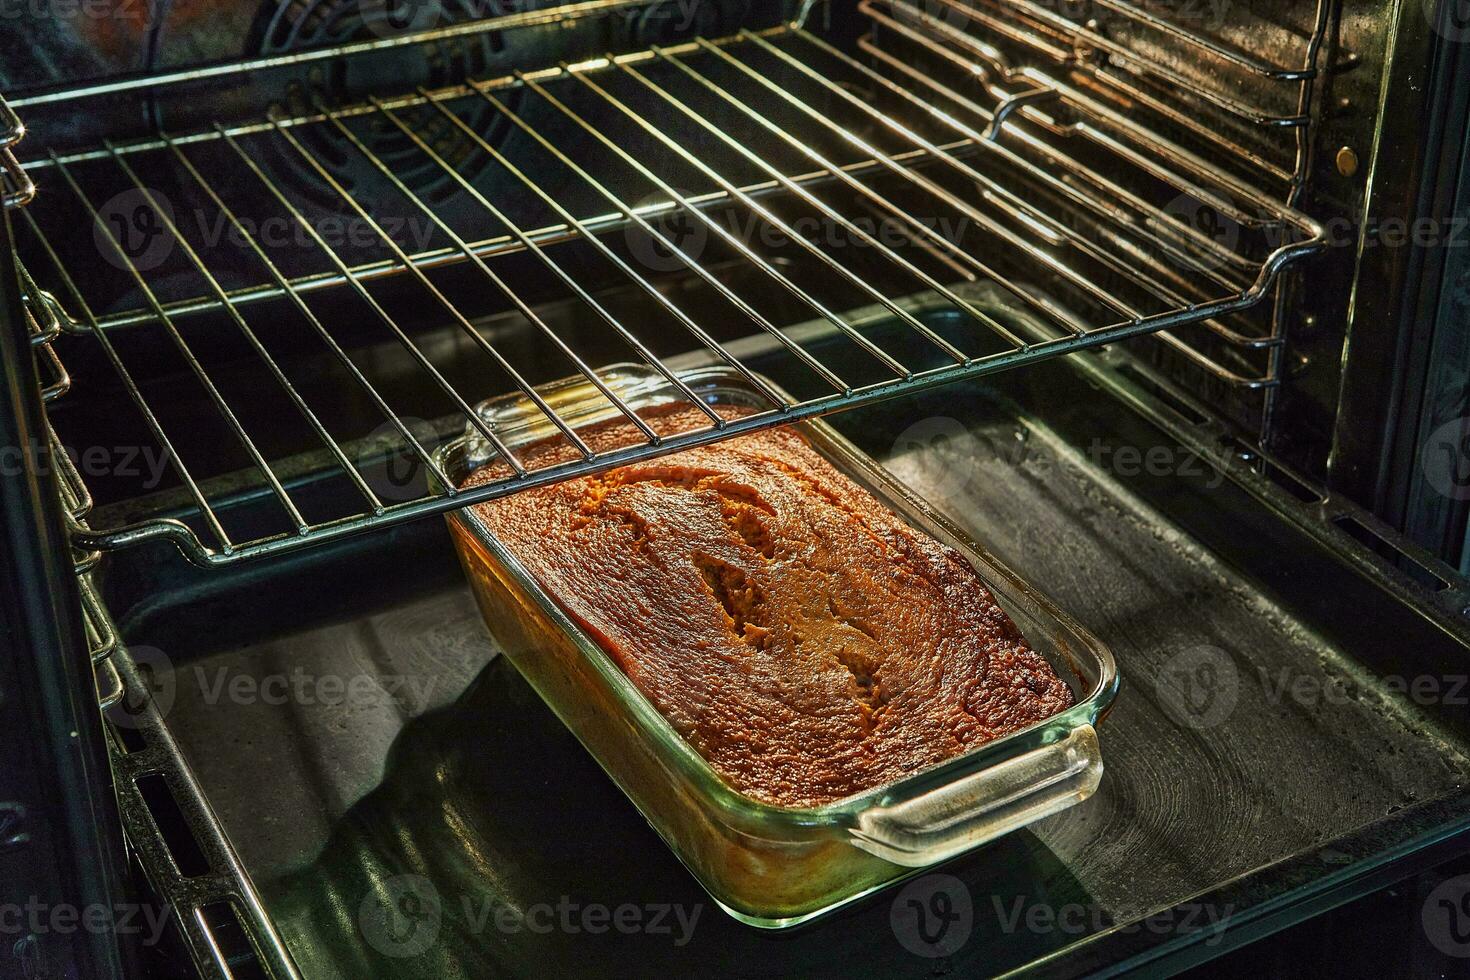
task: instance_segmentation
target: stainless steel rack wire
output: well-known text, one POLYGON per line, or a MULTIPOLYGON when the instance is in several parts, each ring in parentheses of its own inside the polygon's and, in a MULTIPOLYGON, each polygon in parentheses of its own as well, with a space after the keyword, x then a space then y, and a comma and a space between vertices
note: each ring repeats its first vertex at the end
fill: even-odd
MULTIPOLYGON (((161 664, 114 641, 108 659, 98 661, 98 688, 109 719, 108 749, 123 825, 154 892, 167 906, 201 976, 214 980, 238 977, 243 966, 225 955, 219 940, 220 929, 245 936, 256 961, 252 965, 259 974, 281 980, 298 980, 301 976, 251 880, 169 728, 156 701, 158 678, 151 672, 161 664), (185 866, 161 828, 149 797, 169 799, 201 866, 185 866)), ((88 574, 80 576, 84 598, 90 597, 98 631, 115 638, 118 633, 88 574)))
POLYGON ((0 207, 7 209, 24 206, 32 201, 36 194, 36 186, 15 155, 15 148, 26 135, 25 127, 13 108, 0 95, 0 171, 4 177, 4 184, 0 191, 0 207))
MULTIPOLYGON (((189 506, 113 529, 72 528, 79 548, 103 550, 168 539, 191 560, 209 567, 292 550, 631 461, 1099 345, 1201 323, 1228 336, 1228 317, 1265 301, 1282 269, 1323 246, 1324 231, 1305 215, 1054 77, 1023 71, 963 96, 849 57, 797 23, 387 98, 126 143, 41 158, 26 165, 54 188, 46 212, 22 211, 23 253, 78 319, 60 318, 62 329, 98 347, 148 434, 167 457, 189 506), (434 472, 429 450, 407 420, 431 415, 346 352, 340 324, 307 301, 322 293, 346 295, 406 353, 431 392, 498 450, 511 475, 474 489, 386 500, 333 422, 335 406, 314 401, 271 348, 272 322, 287 314, 311 335, 412 457, 434 472), (654 346, 662 333, 620 317, 581 270, 590 256, 635 290, 695 348, 746 373, 769 395, 769 410, 731 422, 709 415, 708 426, 661 439, 600 381, 576 341, 547 322, 523 283, 499 264, 513 256, 525 262, 699 406, 654 346), (472 408, 491 389, 463 390, 373 287, 388 282, 405 284, 541 410, 582 459, 555 468, 527 470, 472 408), (530 384, 533 362, 512 355, 435 273, 467 270, 555 354, 587 378, 645 434, 644 443, 595 454, 530 384), (262 385, 290 404, 303 438, 342 473, 355 499, 328 516, 309 516, 283 466, 249 424, 239 393, 218 382, 206 348, 190 341, 195 322, 218 318, 263 370, 262 385), (182 427, 207 426, 252 469, 284 518, 279 531, 232 534, 176 438, 182 427), (256 284, 227 283, 218 252, 192 239, 143 177, 169 167, 266 276, 256 284), (375 149, 368 126, 397 134, 437 168, 497 231, 465 234, 375 149), (207 412, 182 422, 135 380, 126 345, 140 331, 172 348, 207 412), (176 263, 168 280, 130 253, 100 199, 104 187, 134 195, 164 226, 176 263), (726 340, 731 322, 763 336, 810 375, 814 393, 787 401, 761 382, 726 340), (371 236, 382 257, 355 262, 312 223, 316 203, 269 162, 284 155, 371 236), (116 269, 137 306, 108 297, 67 258, 47 220, 90 222, 106 269, 116 269), (625 245, 629 235, 645 236, 676 269, 726 305, 718 321, 691 313, 625 245), (247 183, 296 228, 318 267, 300 272, 263 241, 237 190, 247 183), (773 294, 795 303, 809 321, 865 359, 859 372, 825 358, 766 301, 773 294), (391 206, 346 184, 319 147, 322 133, 357 155, 396 196, 391 206), (972 284, 993 282, 1051 333, 1026 337, 967 297, 972 284), (504 175, 496 191, 460 173, 435 136, 453 131, 504 175), (1200 201, 1237 230, 1227 240, 1203 234, 1169 209, 1181 195, 1200 201), (464 116, 487 108, 526 138, 518 152, 488 141, 464 116), (394 239, 388 216, 418 217, 444 245, 415 249, 394 239), (718 265, 663 224, 679 213, 729 262, 718 265), (941 330, 912 312, 914 295, 946 304, 959 327, 941 330), (902 352, 869 328, 877 310, 924 353, 902 352), (654 197, 640 200, 610 173, 625 173, 654 197), (724 209, 750 217, 743 230, 722 219, 724 209), (810 231, 814 224, 842 232, 838 243, 810 231), (965 231, 946 235, 938 219, 954 219, 965 231), (901 236, 875 234, 871 214, 901 236), (531 101, 537 112, 510 103, 511 91, 531 101), (1138 176, 1142 191, 1118 178, 1125 171, 1138 176)), ((932 31, 927 39, 955 54, 951 36, 932 31)), ((72 487, 70 504, 81 507, 86 490, 72 487)))
MULTIPOLYGON (((1202 9, 1177 22, 1144 5, 1112 0, 1087 5, 1081 13, 1025 0, 938 0, 924 5, 901 0, 866 0, 860 7, 874 22, 874 33, 859 43, 865 52, 921 90, 940 94, 962 107, 967 100, 908 54, 918 52, 954 70, 953 86, 966 87, 967 80, 1027 82, 1044 91, 1083 79, 1100 99, 1109 93, 1133 109, 1151 113, 1159 124, 1185 130, 1213 155, 1230 161, 1240 173, 1295 207, 1310 163, 1313 98, 1333 8, 1330 0, 1283 15, 1297 27, 1242 11, 1213 23, 1202 9), (1231 37, 1211 36, 1210 28, 1233 30, 1231 37), (1017 50, 1031 58, 1018 61, 1017 50)), ((1186 335, 1163 331, 1153 338, 1189 365, 1230 388, 1262 395, 1261 425, 1268 428, 1274 391, 1281 384, 1285 338, 1283 297, 1228 321, 1210 321, 1186 335)), ((1045 106, 1028 114, 1034 122, 1045 115, 1045 106)), ((1210 209, 1199 209, 1199 218, 1214 218, 1210 209)))
MULTIPOLYGON (((22 262, 17 261, 15 268, 21 291, 22 309, 41 375, 41 397, 46 406, 70 391, 72 380, 54 347, 64 331, 65 314, 55 297, 40 288, 22 262)), ((100 708, 105 710, 118 702, 124 694, 123 684, 111 657, 117 646, 117 634, 98 594, 87 575, 79 574, 83 629, 93 669, 100 708)), ((0 96, 0 205, 6 210, 27 206, 34 199, 37 189, 14 155, 14 147, 25 137, 25 129, 11 107, 0 96)), ((68 519, 80 528, 93 503, 74 465, 48 422, 48 458, 57 466, 63 504, 68 519)), ((95 561, 95 552, 76 556, 79 573, 95 561)))
POLYGON ((62 334, 62 315, 58 308, 44 297, 22 265, 18 267, 23 291, 23 308, 32 345, 35 350, 42 379, 42 401, 48 404, 70 391, 72 380, 55 349, 55 342, 62 334))

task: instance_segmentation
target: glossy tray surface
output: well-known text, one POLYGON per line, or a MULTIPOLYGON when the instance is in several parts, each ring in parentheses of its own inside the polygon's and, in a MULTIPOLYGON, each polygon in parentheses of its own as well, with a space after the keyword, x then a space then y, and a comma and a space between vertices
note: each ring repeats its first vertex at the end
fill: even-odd
MULTIPOLYGON (((443 978, 650 975, 733 977, 997 975, 1081 976, 1128 967, 1172 972, 1229 949, 1240 931, 1280 929, 1425 866, 1470 833, 1470 743, 1463 707, 1425 707, 1364 677, 1404 673, 1406 651, 1453 666, 1465 650, 1325 546, 1210 467, 1185 460, 1178 434, 1069 362, 838 415, 834 426, 1093 630, 1116 652, 1127 688, 1099 733, 1109 772, 1094 796, 908 882, 796 930, 753 930, 721 913, 618 788, 491 642, 440 520, 273 563, 271 575, 196 571, 167 550, 126 552, 111 564, 106 593, 129 643, 150 645, 174 660, 168 721, 305 978, 443 978), (304 672, 382 691, 368 702, 220 697, 238 677, 263 685, 304 672), (1202 717, 1190 713, 1171 677, 1201 651, 1214 651, 1229 698, 1202 717), (922 945, 902 917, 910 899, 936 898, 941 888, 965 914, 939 944, 922 945), (1162 477, 1116 465, 1115 447, 1173 454, 1182 472, 1162 477), (419 932, 384 932, 383 908, 425 898, 419 932), (1355 693, 1298 704, 1296 686, 1355 693), (596 914, 642 914, 641 923, 596 921, 596 914)), ((238 506, 262 511, 272 504, 251 496, 238 506)))

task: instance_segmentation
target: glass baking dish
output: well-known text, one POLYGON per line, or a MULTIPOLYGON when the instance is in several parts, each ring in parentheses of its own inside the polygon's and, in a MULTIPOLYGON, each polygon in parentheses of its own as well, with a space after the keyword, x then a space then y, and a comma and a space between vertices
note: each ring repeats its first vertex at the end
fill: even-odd
MULTIPOLYGON (((820 420, 794 423, 820 453, 904 520, 964 555, 1029 642, 1071 687, 1077 704, 1061 714, 893 783, 817 808, 784 808, 754 800, 731 789, 631 682, 610 656, 578 626, 486 529, 471 508, 449 513, 448 523, 481 611, 504 653, 593 756, 716 901, 732 916, 755 927, 782 928, 799 924, 1089 797, 1100 783, 1102 764, 1095 728, 1119 689, 1115 664, 1109 650, 820 420)), ((476 409, 511 449, 558 434, 524 395, 487 401, 476 409)), ((620 417, 610 402, 584 379, 566 380, 537 389, 567 423, 577 428, 620 417)), ((648 368, 621 364, 598 372, 603 382, 637 412, 682 400, 665 379, 648 368)), ((707 403, 768 410, 768 403, 743 377, 727 368, 706 368, 680 376, 707 403)), ((473 432, 438 449, 435 462, 456 486, 493 455, 481 436, 473 432)))

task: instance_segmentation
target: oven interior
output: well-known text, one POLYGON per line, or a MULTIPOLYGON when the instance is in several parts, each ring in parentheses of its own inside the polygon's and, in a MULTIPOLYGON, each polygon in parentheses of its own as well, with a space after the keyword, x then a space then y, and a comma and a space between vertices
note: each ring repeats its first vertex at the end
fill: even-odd
POLYGON ((1453 568, 1329 485, 1345 370, 1314 353, 1342 343, 1353 269, 1328 222, 1359 207, 1334 110, 1391 58, 1389 14, 1324 0, 1285 11, 1257 2, 1183 12, 1117 0, 1055 5, 1019 0, 864 0, 860 3, 604 0, 554 5, 450 2, 198 4, 137 21, 37 19, 4 70, 15 134, 3 151, 13 250, 82 607, 130 856, 177 917, 179 947, 205 976, 469 976, 650 967, 816 974, 877 962, 916 975, 933 965, 897 945, 880 899, 773 940, 709 911, 694 936, 485 933, 449 903, 428 951, 404 960, 365 938, 358 909, 411 881, 512 908, 555 902, 701 904, 696 884, 492 647, 435 514, 530 485, 734 434, 717 428, 452 495, 428 489, 433 447, 482 423, 475 402, 632 358, 668 373, 721 363, 790 391, 738 430, 823 414, 1115 649, 1125 692, 1102 734, 1110 770, 1096 798, 947 866, 983 904, 958 968, 1074 974, 1125 963, 1186 967, 1442 860, 1464 828, 1470 730, 1453 700, 1410 697, 1402 677, 1452 677, 1464 660, 1470 590, 1453 568), (1096 910, 1079 930, 1017 931, 993 911, 1018 901, 1096 910), (1200 901, 1232 914, 1229 930, 1158 933, 1137 923, 1200 901), (322 679, 360 681, 366 700, 320 695, 322 679))

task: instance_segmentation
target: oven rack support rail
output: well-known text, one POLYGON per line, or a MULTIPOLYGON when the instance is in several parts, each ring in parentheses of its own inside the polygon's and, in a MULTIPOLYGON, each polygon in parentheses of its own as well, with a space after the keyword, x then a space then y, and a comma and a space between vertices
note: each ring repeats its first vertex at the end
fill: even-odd
MULTIPOLYGON (((77 269, 68 268, 33 208, 19 212, 34 246, 75 317, 59 316, 68 342, 99 345, 191 501, 188 512, 101 530, 74 521, 73 542, 87 554, 167 540, 197 565, 218 566, 287 552, 666 453, 1123 340, 1221 321, 1267 301, 1283 269, 1325 247, 1325 230, 1310 218, 1043 72, 994 86, 995 104, 956 115, 935 106, 924 91, 841 52, 799 23, 640 51, 338 108, 153 138, 66 155, 51 153, 26 165, 89 216, 147 301, 145 313, 110 316, 95 312, 77 269), (287 302, 334 353, 430 473, 433 459, 404 422, 411 415, 355 365, 303 298, 314 290, 337 286, 358 296, 492 447, 498 442, 472 407, 481 393, 458 392, 366 287, 385 275, 414 280, 580 451, 579 461, 534 471, 497 445, 512 475, 482 486, 385 502, 323 423, 333 408, 308 403, 248 323, 253 303, 272 298, 287 302), (770 396, 768 410, 731 422, 711 416, 707 427, 660 439, 611 452, 592 453, 524 380, 521 372, 429 278, 428 270, 444 264, 472 266, 601 389, 591 368, 490 263, 503 252, 533 257, 677 390, 682 382, 634 329, 611 314, 555 256, 556 243, 574 241, 592 246, 687 332, 689 344, 749 375, 770 396), (848 382, 712 272, 661 234, 651 221, 678 208, 719 235, 727 233, 706 211, 717 204, 739 206, 783 232, 800 260, 853 288, 864 310, 879 309, 943 355, 943 365, 913 369, 864 335, 858 315, 834 311, 741 241, 729 242, 747 268, 810 307, 817 320, 870 355, 889 376, 862 385, 848 382), (176 227, 175 236, 205 291, 198 300, 166 302, 108 231, 81 168, 108 165, 140 194, 151 195, 135 162, 148 153, 174 160, 244 237, 271 279, 265 288, 231 292, 176 227), (270 535, 232 536, 118 351, 117 331, 136 326, 165 332, 216 409, 220 436, 241 448, 284 513, 283 530, 270 535), (361 494, 360 506, 329 520, 309 520, 176 323, 195 313, 223 314, 249 344, 315 439, 361 494), (518 227, 489 197, 457 174, 412 122, 414 112, 434 113, 474 138, 453 107, 466 103, 491 109, 572 170, 611 210, 579 217, 482 139, 481 144, 528 193, 541 197, 558 221, 540 228, 518 227), (601 234, 633 225, 652 235, 825 385, 829 393, 787 401, 762 384, 736 355, 602 242, 601 234), (777 193, 862 237, 862 227, 812 190, 838 185, 898 222, 911 236, 904 246, 864 241, 892 273, 909 277, 915 290, 945 298, 983 341, 984 352, 959 347, 915 317, 905 294, 879 291, 843 252, 807 241, 762 201, 777 193), (392 263, 354 268, 309 226, 290 194, 244 149, 246 139, 268 140, 318 174, 395 254, 392 263), (436 253, 413 255, 393 241, 297 134, 310 127, 332 131, 360 153, 454 244, 436 253), (1141 168, 1171 191, 1199 200, 1274 244, 1263 256, 1238 253, 1120 186, 1106 172, 1059 152, 1056 111, 1068 113, 1125 165, 1141 168), (331 268, 303 281, 286 278, 192 155, 209 145, 237 164, 232 180, 256 182, 313 237, 331 268), (350 127, 363 119, 401 132, 509 230, 498 239, 470 242, 456 234, 350 127), (503 98, 509 90, 539 98, 588 135, 604 159, 634 168, 668 196, 660 205, 635 205, 608 188, 503 98), (982 251, 943 239, 878 183, 876 173, 927 199, 928 208, 973 219, 994 247, 1025 258, 1028 271, 1060 282, 1083 299, 1079 310, 1058 303, 1030 277, 1001 272, 982 251), (698 198, 680 193, 607 131, 610 119, 683 160, 713 186, 698 198), (998 283, 1027 312, 1047 323, 1051 336, 1023 338, 963 297, 959 287, 978 280, 998 283), (786 104, 822 136, 861 150, 855 162, 834 162, 737 92, 732 78, 786 104), (762 179, 742 183, 672 129, 671 120, 743 159, 762 179), (905 149, 888 151, 813 106, 832 103, 905 149), (835 79, 836 74, 897 99, 904 116, 859 98, 835 79), (725 136, 712 120, 716 109, 739 114, 745 140, 725 136), (935 180, 934 173, 958 176, 979 193, 966 200, 935 180), (626 103, 628 86, 663 106, 652 118, 626 103), (937 256, 954 277, 947 283, 919 264, 937 256), (768 81, 775 69, 800 82, 800 93, 768 81), (599 104, 594 118, 572 105, 572 95, 599 104), (1068 212, 1027 195, 1038 187, 1068 212), (655 78, 679 79, 675 95, 655 78)), ((639 424, 610 391, 610 402, 639 424)))
MULTIPOLYGON (((862 0, 859 9, 873 21, 874 33, 858 41, 860 49, 935 90, 941 87, 874 41, 879 30, 960 64, 963 70, 983 79, 1039 79, 1044 88, 1055 71, 1076 73, 1208 141, 1213 150, 1280 189, 1283 201, 1296 207, 1311 164, 1314 95, 1334 8, 1334 0, 1318 0, 1290 53, 1274 60, 1171 20, 1143 5, 1122 0, 1103 0, 1088 7, 1086 18, 1034 0, 936 0, 928 5, 899 0, 862 0), (1154 35, 1189 62, 1211 67, 1245 85, 1244 93, 1225 85, 1209 85, 1109 35, 1114 23, 1154 35), (1282 160, 1270 159, 1218 127, 1191 114, 1187 105, 1158 93, 1162 86, 1262 134, 1288 151, 1282 160), (1015 62, 987 41, 1001 37, 1031 52, 1047 69, 1015 62), (964 53, 943 46, 942 37, 964 53)), ((1218 321, 1206 324, 1213 337, 1162 332, 1153 338, 1194 369, 1231 388, 1262 397, 1262 432, 1269 431, 1276 390, 1283 382, 1286 298, 1278 283, 1277 297, 1230 327, 1218 321), (1220 352, 1210 353, 1208 339, 1220 352)))
MULTIPOLYGON (((110 731, 107 741, 123 825, 129 843, 137 851, 152 890, 167 907, 201 977, 211 980, 227 980, 237 975, 241 965, 230 958, 217 934, 222 930, 244 933, 260 974, 278 980, 300 980, 301 975, 252 882, 170 730, 155 698, 159 682, 153 671, 167 667, 147 648, 132 649, 115 641, 111 657, 106 661, 109 686, 98 688, 110 731), (188 843, 159 829, 161 820, 183 818, 176 834, 187 835, 188 843), (204 866, 184 868, 183 849, 204 866), (170 812, 153 812, 159 799, 171 800, 170 812)), ((90 573, 83 573, 79 580, 103 634, 115 638, 118 630, 98 595, 90 573)))
POLYGON ((15 153, 15 148, 26 135, 26 128, 15 111, 0 94, 0 173, 4 174, 4 187, 0 194, 0 206, 7 210, 25 206, 33 200, 37 191, 36 185, 19 161, 15 153))
MULTIPOLYGON (((37 364, 43 404, 48 405, 71 391, 72 381, 54 346, 65 330, 65 314, 56 298, 39 287, 22 263, 16 262, 16 272, 21 291, 22 309, 37 364)), ((99 701, 105 710, 122 697, 121 681, 110 658, 117 645, 117 637, 100 599, 84 575, 81 580, 82 625, 96 679, 99 701)), ((13 150, 27 134, 15 112, 0 95, 0 168, 4 174, 0 204, 5 211, 25 207, 35 198, 37 188, 17 160, 13 150)), ((77 471, 48 423, 46 453, 56 462, 65 514, 74 527, 81 526, 93 505, 77 471)), ((95 553, 74 555, 78 573, 85 571, 100 556, 95 553)))

